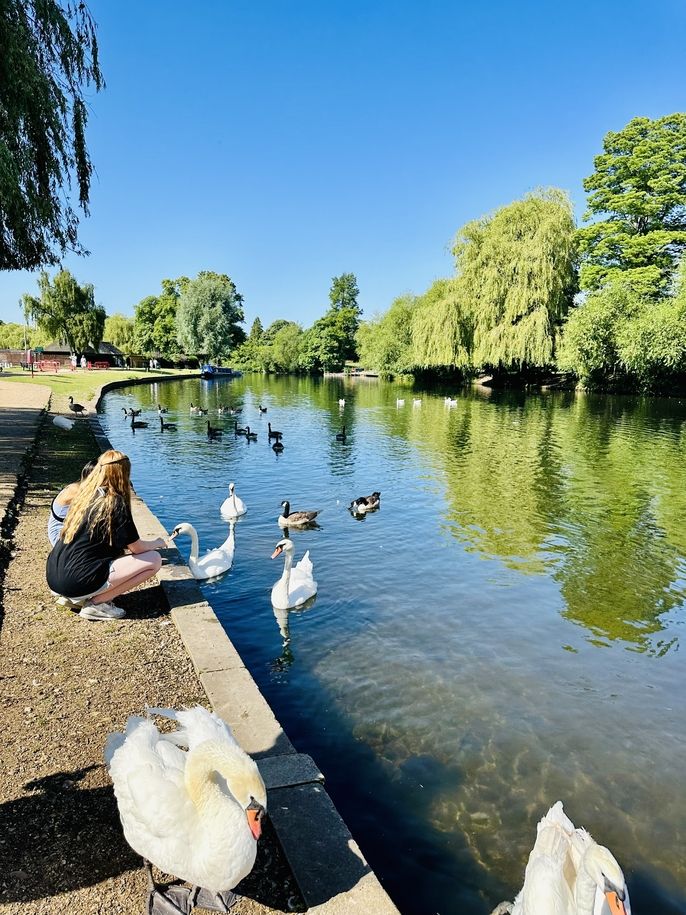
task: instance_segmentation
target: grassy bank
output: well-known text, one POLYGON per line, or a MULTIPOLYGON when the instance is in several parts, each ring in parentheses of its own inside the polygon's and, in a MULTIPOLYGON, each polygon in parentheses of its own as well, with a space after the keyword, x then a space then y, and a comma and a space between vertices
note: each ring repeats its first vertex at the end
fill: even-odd
POLYGON ((30 372, 18 370, 4 371, 0 377, 4 380, 21 384, 38 384, 51 388, 57 399, 58 410, 70 395, 77 401, 86 402, 92 399, 100 387, 113 381, 132 380, 165 376, 171 377, 187 374, 189 370, 159 369, 151 373, 129 369, 94 370, 86 371, 78 369, 72 372, 67 369, 58 373, 36 372, 32 376, 30 372))

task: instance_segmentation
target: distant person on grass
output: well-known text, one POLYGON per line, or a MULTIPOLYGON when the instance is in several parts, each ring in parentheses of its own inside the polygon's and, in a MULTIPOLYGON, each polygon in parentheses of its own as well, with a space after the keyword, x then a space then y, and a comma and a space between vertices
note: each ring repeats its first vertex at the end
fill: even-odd
POLYGON ((46 571, 47 583, 61 605, 80 609, 80 617, 91 620, 121 619, 126 612, 109 601, 141 584, 156 574, 161 565, 161 557, 157 550, 167 545, 161 537, 153 541, 141 541, 131 514, 130 460, 126 455, 116 450, 108 450, 101 455, 93 471, 81 485, 71 504, 59 538, 48 558, 46 571), (130 555, 123 555, 127 548, 130 555))
POLYGON ((50 516, 48 520, 47 531, 49 541, 52 547, 58 541, 63 524, 70 506, 79 490, 80 486, 91 473, 97 464, 97 460, 90 460, 82 469, 79 481, 73 482, 62 489, 52 501, 50 509, 50 516))

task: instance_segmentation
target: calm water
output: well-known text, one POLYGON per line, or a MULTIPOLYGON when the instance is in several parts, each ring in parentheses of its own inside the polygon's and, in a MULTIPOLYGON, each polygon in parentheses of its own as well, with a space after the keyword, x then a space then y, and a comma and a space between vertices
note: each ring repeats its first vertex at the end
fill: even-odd
MULTIPOLYGON (((115 392, 105 398, 103 422, 112 443, 132 456, 135 487, 168 528, 188 520, 199 530, 201 549, 217 546, 228 530, 218 513, 231 479, 250 510, 237 527, 234 569, 203 589, 297 748, 311 754, 325 771, 329 791, 402 913, 483 915, 519 889, 538 818, 559 798, 574 821, 612 849, 627 874, 635 915, 686 912, 686 716, 683 697, 683 650, 686 590, 686 404, 679 401, 559 395, 461 395, 452 410, 437 395, 422 393, 422 407, 412 407, 412 390, 375 383, 248 377, 234 381, 168 383, 115 392), (321 509, 320 530, 291 531, 297 557, 310 548, 320 591, 312 607, 289 615, 285 640, 268 599, 283 563, 268 559, 281 533, 275 521, 284 497, 297 509, 321 509), (243 407, 242 420, 260 433, 257 443, 227 435, 222 443, 207 443, 204 419, 189 416, 189 402, 209 407, 212 423, 233 429, 233 419, 215 414, 220 403, 243 407), (345 509, 353 497, 381 489, 382 510, 358 522, 345 509), (151 428, 133 432, 122 419, 121 405, 143 407, 151 428), (179 424, 177 433, 160 433, 154 408, 159 400, 179 424), (276 456, 267 443, 267 420, 285 434, 286 451, 276 456), (334 439, 344 421, 349 435, 344 445, 334 439)), ((186 557, 191 544, 178 541, 186 557)))

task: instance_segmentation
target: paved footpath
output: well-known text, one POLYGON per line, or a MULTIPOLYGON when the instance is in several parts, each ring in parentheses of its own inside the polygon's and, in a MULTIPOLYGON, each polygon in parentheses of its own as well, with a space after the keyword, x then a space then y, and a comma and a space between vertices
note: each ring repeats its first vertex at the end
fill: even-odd
POLYGON ((42 385, 20 384, 0 380, 0 525, 3 521, 8 507, 14 495, 18 476, 25 455, 35 440, 42 412, 48 405, 51 394, 50 388, 42 385))

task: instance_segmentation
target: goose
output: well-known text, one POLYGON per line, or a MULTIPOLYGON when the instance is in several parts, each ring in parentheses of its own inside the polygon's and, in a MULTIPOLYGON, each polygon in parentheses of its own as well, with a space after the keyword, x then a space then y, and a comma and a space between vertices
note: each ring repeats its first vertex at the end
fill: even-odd
POLYGON ((212 427, 209 420, 207 422, 207 436, 208 440, 215 440, 221 437, 223 433, 223 430, 217 427, 212 427))
POLYGON ((134 420, 133 414, 131 417, 131 425, 130 423, 132 429, 147 428, 149 424, 147 421, 134 420))
POLYGON ((278 453, 283 452, 284 448, 284 446, 282 442, 278 440, 272 445, 272 450, 278 453))
POLYGON ((217 413, 220 415, 225 414, 229 414, 232 412, 230 407, 220 405, 217 409, 217 413))
POLYGON ((246 513, 247 509, 245 503, 235 493, 235 485, 232 481, 229 485, 229 496, 225 499, 220 508, 221 516, 227 519, 236 518, 246 513))
POLYGON ((195 904, 227 913, 236 898, 230 891, 252 870, 267 804, 266 789, 256 764, 239 746, 225 721, 201 706, 177 711, 170 709, 148 709, 148 714, 157 714, 175 721, 178 729, 162 734, 150 717, 129 716, 123 733, 108 734, 104 757, 113 786, 125 838, 133 850, 143 857, 148 871, 149 889, 147 913, 190 912, 195 904), (153 882, 151 864, 192 884, 192 888, 175 886, 163 891, 153 882))
POLYGON ((128 409, 124 407, 121 408, 125 415, 125 418, 130 417, 134 417, 134 418, 142 414, 142 409, 135 410, 132 408, 128 409))
POLYGON ((338 441, 345 442, 346 440, 346 429, 345 425, 343 425, 341 431, 342 432, 337 433, 336 436, 336 440, 338 441))
POLYGON ((338 400, 338 405, 341 406, 345 406, 345 399, 342 398, 338 400))
POLYGON ((363 514, 378 509, 380 506, 380 497, 381 493, 379 491, 375 491, 370 495, 356 498, 350 505, 348 509, 354 513, 363 514))
POLYGON ((283 610, 300 606, 317 593, 317 583, 313 577, 313 565, 309 557, 309 549, 293 569, 292 565, 293 561, 294 545, 290 539, 284 538, 277 543, 271 558, 276 558, 283 552, 285 556, 284 568, 281 578, 274 584, 271 594, 272 607, 283 610))
POLYGON ((177 431, 177 424, 164 421, 161 415, 160 418, 159 416, 161 432, 168 431, 177 431))
POLYGON ((226 409, 230 416, 236 416, 240 414, 242 412, 242 408, 232 408, 230 407, 226 409))
POLYGON ((597 844, 584 829, 577 829, 564 812, 562 802, 558 801, 538 823, 536 841, 528 859, 523 887, 513 903, 505 902, 496 907, 492 915, 581 915, 631 915, 630 901, 623 872, 609 849, 597 844))
POLYGON ((268 424, 268 439, 275 439, 278 441, 283 437, 283 433, 279 431, 272 430, 271 423, 270 421, 268 424))
POLYGON ((158 402, 158 415, 166 414, 168 413, 168 409, 163 407, 158 402))
POLYGON ((267 412, 267 407, 262 407, 264 406, 260 405, 258 407, 260 414, 266 414, 267 412))
POLYGON ((401 407, 405 405, 405 399, 400 398, 396 398, 396 405, 397 407, 401 407))
POLYGON ((84 406, 78 403, 74 403, 73 396, 70 395, 68 399, 69 401, 69 407, 70 411, 76 414, 81 415, 86 411, 84 406))
POLYGON ((283 510, 282 514, 277 519, 280 526, 284 527, 293 526, 303 526, 314 522, 320 511, 302 511, 290 512, 290 502, 286 500, 281 503, 283 510))
POLYGON ((239 428, 236 420, 234 423, 234 434, 235 436, 239 436, 246 435, 246 429, 242 428, 239 428))
POLYGON ((250 428, 247 424, 243 433, 248 440, 257 440, 257 433, 251 432, 250 428))
POLYGON ((206 415, 208 411, 207 410, 195 405, 191 402, 190 405, 190 412, 195 415, 206 415))
POLYGON ((208 550, 203 557, 199 559, 199 547, 197 531, 190 523, 182 523, 176 526, 170 536, 172 540, 183 534, 188 534, 191 538, 191 552, 188 564, 193 576, 197 579, 206 579, 218 576, 229 570, 233 562, 235 547, 234 522, 230 521, 230 534, 221 546, 212 550, 208 550))

